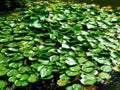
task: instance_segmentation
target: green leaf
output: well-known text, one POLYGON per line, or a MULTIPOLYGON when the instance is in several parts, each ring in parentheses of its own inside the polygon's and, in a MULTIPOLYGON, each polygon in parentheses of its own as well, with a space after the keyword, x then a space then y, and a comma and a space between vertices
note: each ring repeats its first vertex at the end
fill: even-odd
POLYGON ((68 44, 64 43, 63 42, 62 47, 66 49, 70 49, 70 46, 68 44))
POLYGON ((80 65, 81 65, 85 62, 89 60, 88 59, 84 57, 78 57, 77 59, 80 65))
POLYGON ((105 72, 109 72, 112 71, 112 67, 108 65, 104 65, 99 68, 105 72))
POLYGON ((86 40, 85 39, 81 34, 81 36, 77 36, 77 39, 82 42, 86 40))
POLYGON ((94 62, 90 61, 88 61, 83 65, 86 67, 88 67, 95 66, 94 62))
POLYGON ((23 81, 22 84, 23 87, 28 85, 28 82, 27 81, 23 81))
POLYGON ((12 30, 13 29, 3 29, 1 33, 7 35, 11 34, 12 30))
POLYGON ((69 80, 71 78, 69 77, 65 74, 61 74, 60 77, 60 79, 65 80, 69 80))
POLYGON ((52 75, 47 76, 40 79, 44 80, 48 80, 53 78, 55 76, 52 75))
POLYGON ((95 76, 93 75, 88 75, 90 74, 86 75, 81 75, 82 79, 80 80, 82 84, 87 85, 91 85, 95 84, 97 80, 95 76))
POLYGON ((52 66, 45 66, 47 67, 42 67, 40 71, 40 75, 42 79, 43 78, 47 76, 51 75, 52 71, 52 66))
POLYGON ((67 89, 65 90, 82 90, 82 85, 80 84, 74 84, 65 88, 67 89))
POLYGON ((50 34, 50 38, 53 40, 57 39, 56 38, 56 34, 50 34))
POLYGON ((110 74, 109 74, 105 72, 101 72, 101 74, 100 72, 98 76, 102 79, 110 79, 111 78, 110 74))
POLYGON ((82 71, 87 72, 88 73, 93 71, 95 69, 92 67, 82 67, 82 71))
POLYGON ((9 67, 13 68, 17 68, 21 66, 22 66, 23 62, 21 61, 17 61, 19 62, 13 62, 9 64, 9 67))
POLYGON ((18 69, 20 73, 23 73, 31 71, 31 67, 29 66, 20 66, 22 67, 18 67, 20 68, 18 69))
POLYGON ((78 84, 73 84, 72 86, 74 90, 82 90, 82 85, 78 84))
POLYGON ((50 60, 51 62, 55 62, 55 61, 59 60, 59 56, 55 55, 51 56, 50 55, 50 60))
POLYGON ((57 81, 57 84, 60 86, 64 86, 70 82, 67 80, 63 80, 61 79, 57 81))
POLYGON ((67 60, 65 60, 66 63, 71 66, 72 65, 76 65, 77 63, 75 59, 71 57, 67 57, 67 60))
POLYGON ((16 86, 22 86, 22 84, 23 82, 19 80, 15 80, 15 82, 14 82, 16 86))
POLYGON ((0 76, 2 76, 6 74, 8 74, 6 73, 10 70, 6 68, 5 70, 0 70, 0 76))
POLYGON ((18 49, 16 48, 8 48, 9 51, 18 51, 18 49))
POLYGON ((37 20, 33 22, 30 26, 32 26, 36 28, 42 28, 42 26, 39 20, 37 20))
POLYGON ((87 28, 90 29, 96 29, 98 27, 96 25, 91 23, 87 23, 87 28))
POLYGON ((31 57, 34 56, 34 51, 32 50, 25 50, 23 54, 23 55, 27 57, 31 57))
POLYGON ((35 74, 31 74, 28 79, 28 82, 34 83, 35 82, 38 80, 38 76, 35 74))
POLYGON ((72 86, 68 86, 67 88, 66 86, 66 90, 74 90, 72 86))
POLYGON ((19 81, 23 81, 28 79, 29 78, 29 74, 18 74, 15 76, 21 80, 19 81))
POLYGON ((79 71, 80 70, 80 66, 76 65, 78 66, 73 66, 69 68, 71 71, 79 71))
POLYGON ((9 76, 15 76, 19 73, 17 69, 11 69, 7 74, 7 76, 11 77, 9 76))
POLYGON ((11 82, 15 82, 17 80, 16 76, 12 76, 10 77, 9 77, 8 81, 11 82))
POLYGON ((77 30, 81 30, 82 29, 82 25, 79 23, 77 24, 73 27, 73 28, 77 30))
POLYGON ((79 72, 77 71, 73 71, 67 70, 65 71, 66 75, 71 76, 75 76, 79 74, 79 72))
POLYGON ((23 37, 23 40, 33 40, 33 37, 31 36, 27 36, 23 37))
POLYGON ((7 84, 8 83, 4 80, 0 80, 0 87, 1 89, 5 87, 7 84))

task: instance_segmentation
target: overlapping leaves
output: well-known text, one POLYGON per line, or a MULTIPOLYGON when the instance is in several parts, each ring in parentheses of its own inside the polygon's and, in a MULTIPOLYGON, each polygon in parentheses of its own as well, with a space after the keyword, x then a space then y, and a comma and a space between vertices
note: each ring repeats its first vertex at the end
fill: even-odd
MULTIPOLYGON (((119 23, 119 19, 116 15, 118 14, 111 12, 113 11, 108 11, 100 10, 97 6, 93 5, 69 5, 57 3, 53 5, 46 2, 42 3, 38 2, 40 3, 35 3, 28 6, 29 10, 22 12, 17 13, 7 17, 6 20, 1 18, 0 36, 0 76, 7 75, 9 82, 13 82, 17 86, 25 86, 29 84, 27 83, 32 83, 36 82, 39 78, 43 80, 47 80, 53 78, 56 73, 60 76, 56 83, 60 86, 64 86, 75 81, 79 81, 79 84, 75 84, 67 88, 73 90, 76 88, 80 90, 81 86, 80 84, 87 85, 92 85, 101 80, 108 79, 110 78, 109 72, 112 70, 112 66, 116 64, 120 58, 120 53, 119 55, 120 47, 120 34, 118 33, 120 28, 118 25, 119 23), (17 15, 19 17, 14 17, 17 15)), ((5 83, 2 80, 1 83, 5 83)), ((2 88, 5 86, 3 84, 2 88)))

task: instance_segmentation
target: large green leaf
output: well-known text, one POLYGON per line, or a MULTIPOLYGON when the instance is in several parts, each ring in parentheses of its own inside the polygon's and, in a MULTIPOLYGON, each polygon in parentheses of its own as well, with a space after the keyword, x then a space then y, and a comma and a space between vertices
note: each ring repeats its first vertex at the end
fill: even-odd
POLYGON ((101 72, 101 74, 100 72, 98 76, 102 79, 110 79, 111 78, 110 74, 105 72, 101 72))
POLYGON ((32 24, 29 25, 36 28, 41 28, 42 26, 39 20, 34 21, 32 24))
POLYGON ((38 76, 35 74, 31 74, 28 79, 28 82, 34 83, 35 82, 38 80, 38 76))
POLYGON ((68 57, 67 56, 67 60, 65 62, 69 65, 76 65, 77 63, 75 59, 76 58, 68 57))
POLYGON ((1 80, 0 81, 0 87, 1 89, 5 87, 7 85, 7 81, 1 80))
POLYGON ((42 67, 40 71, 40 75, 42 79, 43 78, 47 76, 51 75, 52 71, 52 66, 45 66, 47 67, 42 67))
POLYGON ((92 85, 96 83, 97 81, 96 77, 93 75, 91 75, 87 74, 89 75, 84 75, 80 76, 83 78, 80 80, 82 84, 87 85, 92 85))

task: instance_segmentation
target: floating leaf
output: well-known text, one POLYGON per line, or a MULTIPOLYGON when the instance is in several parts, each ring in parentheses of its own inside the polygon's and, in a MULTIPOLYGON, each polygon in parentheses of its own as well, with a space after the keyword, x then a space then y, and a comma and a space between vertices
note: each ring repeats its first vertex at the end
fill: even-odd
POLYGON ((18 79, 14 76, 10 76, 12 77, 9 77, 8 81, 10 82, 14 82, 18 79))
POLYGON ((109 74, 105 72, 101 72, 101 74, 100 72, 98 76, 102 79, 110 79, 111 78, 110 74, 109 74))
POLYGON ((6 74, 8 74, 6 73, 10 70, 6 68, 5 70, 0 70, 0 76, 2 76, 6 74))
POLYGON ((38 76, 35 74, 31 74, 28 79, 28 82, 34 83, 35 82, 38 80, 38 76))
POLYGON ((80 57, 76 59, 78 60, 78 61, 81 66, 84 62, 88 61, 88 59, 84 57, 80 57))
POLYGON ((74 71, 66 70, 65 73, 69 76, 75 76, 79 74, 79 72, 78 71, 74 71))
POLYGON ((20 73, 23 73, 31 71, 31 67, 29 66, 20 66, 22 67, 18 67, 20 68, 18 69, 20 73))
POLYGON ((82 85, 80 84, 74 84, 71 86, 66 87, 66 90, 82 90, 82 85))
POLYGON ((47 76, 40 79, 44 80, 48 80, 53 78, 55 76, 52 75, 47 76))
POLYGON ((86 41, 85 40, 84 36, 77 36, 77 39, 82 42, 82 41, 86 41))
POLYGON ((88 61, 83 65, 86 67, 88 67, 95 66, 94 62, 90 61, 88 61))
POLYGON ((71 78, 69 77, 65 74, 61 74, 63 75, 60 75, 60 79, 65 80, 69 80, 71 78))
POLYGON ((20 79, 22 81, 27 80, 29 76, 29 74, 17 74, 16 77, 20 79))
POLYGON ((71 71, 79 71, 80 70, 80 66, 76 65, 78 66, 73 66, 69 68, 71 71))
POLYGON ((0 80, 0 88, 3 89, 7 84, 8 83, 4 80, 0 80))
POLYGON ((77 63, 75 59, 71 57, 67 57, 67 60, 65 62, 69 65, 76 65, 77 63))
POLYGON ((64 43, 62 45, 63 48, 70 49, 70 46, 68 44, 64 43))
POLYGON ((33 22, 30 26, 32 26, 36 28, 41 28, 42 26, 39 20, 37 20, 33 22))
POLYGON ((70 82, 67 80, 63 80, 61 79, 57 81, 57 84, 60 86, 64 86, 70 82))
POLYGON ((11 76, 15 76, 19 73, 17 69, 12 69, 6 74, 10 77, 11 76))
POLYGON ((86 66, 82 67, 82 71, 87 72, 88 73, 93 71, 95 69, 92 67, 84 67, 86 66))
POLYGON ((97 80, 95 76, 93 75, 81 75, 82 79, 80 80, 82 84, 87 85, 91 85, 95 84, 97 80))
POLYGON ((42 79, 43 78, 47 76, 51 75, 52 71, 52 67, 50 66, 46 66, 48 67, 42 67, 40 71, 40 75, 42 79))
POLYGON ((13 62, 9 64, 9 67, 16 68, 20 67, 21 65, 22 67, 23 62, 21 61, 17 61, 19 62, 13 62))
POLYGON ((112 67, 108 65, 104 65, 99 68, 105 72, 110 72, 112 69, 112 67))

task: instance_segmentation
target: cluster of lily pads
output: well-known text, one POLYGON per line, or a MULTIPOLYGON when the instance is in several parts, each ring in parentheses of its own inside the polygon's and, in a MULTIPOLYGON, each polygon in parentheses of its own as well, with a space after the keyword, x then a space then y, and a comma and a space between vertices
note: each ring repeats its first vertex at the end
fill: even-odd
POLYGON ((120 59, 120 19, 119 14, 120 16, 120 11, 118 10, 115 11, 111 10, 107 10, 101 9, 95 5, 70 4, 60 3, 50 3, 43 1, 45 2, 37 2, 27 5, 25 10, 19 9, 14 13, 6 17, 0 17, 0 88, 3 89, 10 83, 14 83, 17 86, 26 86, 30 83, 34 83, 40 79, 43 80, 47 80, 55 78, 56 73, 60 78, 56 78, 58 86, 66 86, 67 84, 66 90, 81 90, 83 85, 92 85, 98 82, 110 79, 110 75, 109 73, 112 69, 113 65, 114 67, 120 59))

